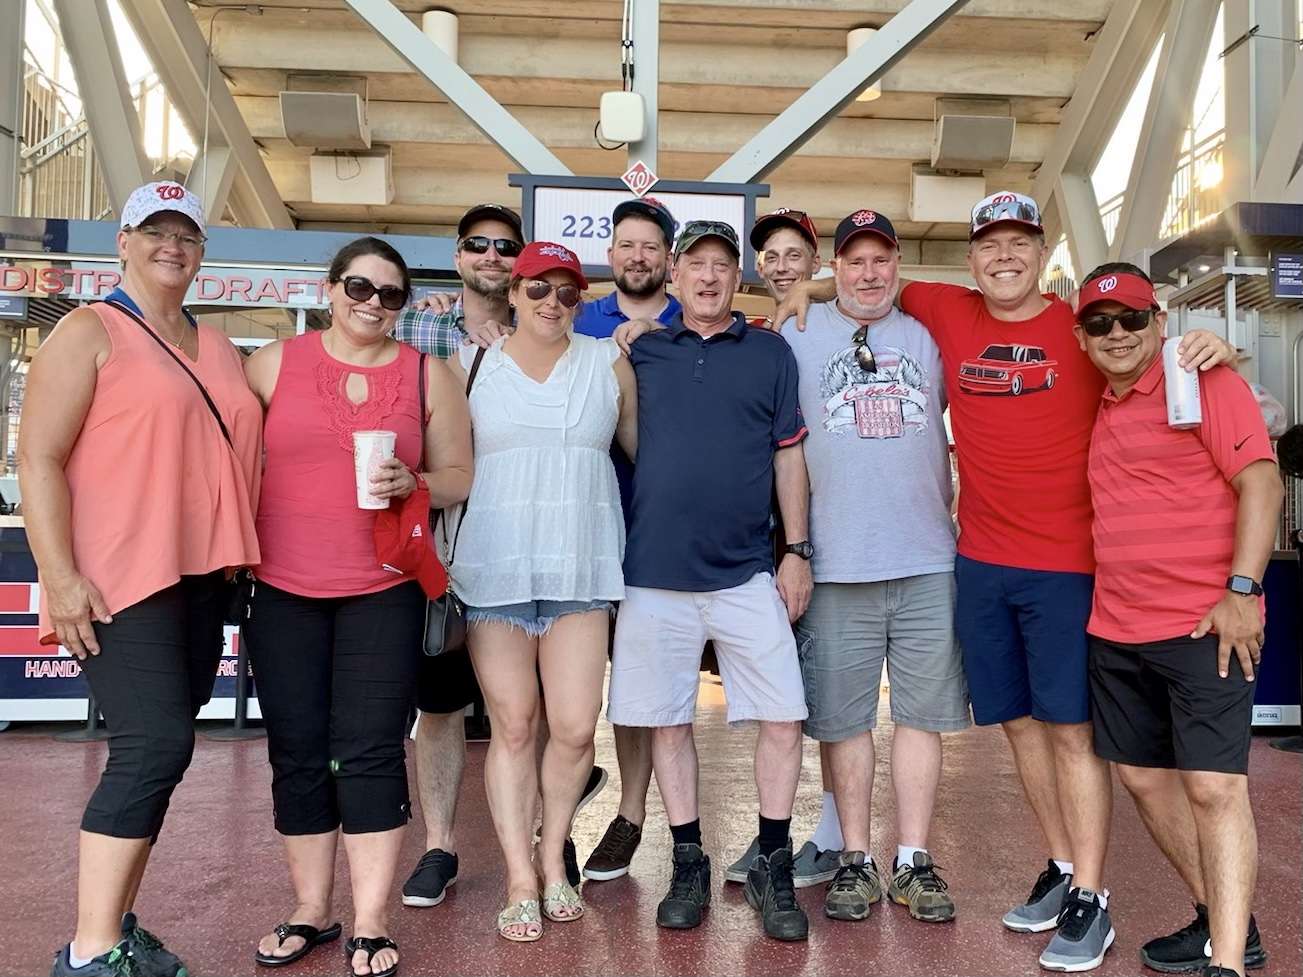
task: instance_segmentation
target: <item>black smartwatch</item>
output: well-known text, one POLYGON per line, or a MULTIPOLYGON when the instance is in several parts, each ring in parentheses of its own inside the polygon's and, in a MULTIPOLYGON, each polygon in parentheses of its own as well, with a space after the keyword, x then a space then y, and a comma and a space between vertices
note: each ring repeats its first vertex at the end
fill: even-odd
POLYGON ((793 554, 807 561, 811 560, 815 552, 812 544, 808 541, 801 541, 788 544, 785 548, 786 553, 793 554))
POLYGON ((1239 575, 1232 575, 1226 582, 1227 589, 1233 593, 1244 596, 1259 596, 1263 594, 1263 588, 1258 582, 1247 576, 1239 575))

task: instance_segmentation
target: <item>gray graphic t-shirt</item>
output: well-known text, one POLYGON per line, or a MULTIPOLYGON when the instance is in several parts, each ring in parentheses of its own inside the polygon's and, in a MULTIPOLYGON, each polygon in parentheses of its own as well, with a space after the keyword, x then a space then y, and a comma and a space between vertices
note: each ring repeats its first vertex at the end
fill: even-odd
POLYGON ((812 568, 815 582, 870 582, 953 570, 956 538, 950 514, 952 491, 947 438, 942 415, 946 404, 940 353, 921 323, 897 309, 868 328, 867 339, 877 370, 869 375, 858 365, 853 337, 860 326, 829 303, 810 306, 804 333, 788 322, 782 332, 793 350, 799 366, 799 397, 809 430, 804 449, 811 483, 810 536, 816 550, 812 568))

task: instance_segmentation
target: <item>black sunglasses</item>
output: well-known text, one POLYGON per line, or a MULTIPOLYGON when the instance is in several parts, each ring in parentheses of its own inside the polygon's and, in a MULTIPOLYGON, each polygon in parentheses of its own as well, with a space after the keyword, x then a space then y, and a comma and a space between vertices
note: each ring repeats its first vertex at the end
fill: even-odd
POLYGON ((1122 312, 1110 314, 1100 313, 1088 316, 1080 320, 1079 324, 1085 333, 1092 338, 1103 338, 1111 332, 1115 322, 1121 325, 1125 331, 1133 333, 1141 331, 1149 325, 1153 313, 1152 309, 1133 310, 1129 309, 1122 312))
POLYGON ((519 242, 512 239, 498 238, 492 238, 482 235, 475 235, 462 239, 459 248, 473 254, 486 254, 491 244, 500 256, 506 258, 515 258, 523 251, 523 245, 519 242))
POLYGON ((580 289, 574 284, 563 284, 559 286, 555 286, 545 281, 531 281, 526 285, 524 290, 527 297, 534 301, 543 301, 555 288, 558 302, 566 308, 574 308, 580 301, 580 289))
POLYGON ((376 286, 367 278, 360 276, 346 276, 343 281, 344 292, 351 299, 358 302, 368 302, 373 295, 378 295, 381 306, 387 310, 394 311, 400 310, 407 303, 408 293, 406 289, 396 286, 376 286))
POLYGON ((867 326, 863 326, 853 335, 853 342, 856 346, 855 355, 856 361, 861 370, 867 374, 873 374, 877 372, 875 359, 872 351, 867 344, 867 326))

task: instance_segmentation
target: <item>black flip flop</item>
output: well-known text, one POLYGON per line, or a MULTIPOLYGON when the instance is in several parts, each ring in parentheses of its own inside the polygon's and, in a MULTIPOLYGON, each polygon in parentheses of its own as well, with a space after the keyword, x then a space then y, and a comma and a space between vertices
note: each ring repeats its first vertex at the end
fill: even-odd
POLYGON ((288 938, 299 937, 305 940, 304 945, 294 952, 284 956, 276 956, 265 954, 259 951, 255 953, 255 962, 261 967, 278 967, 290 964, 301 959, 318 946, 338 939, 342 932, 341 924, 337 922, 322 931, 310 925, 281 923, 274 930, 281 946, 288 938))
POLYGON ((345 951, 349 961, 350 973, 355 977, 393 977, 398 971, 398 963, 383 971, 374 971, 369 975, 363 975, 354 970, 352 963, 352 957, 360 949, 367 953, 368 966, 374 955, 384 949, 398 950, 398 945, 391 939, 387 937, 368 938, 364 937, 354 937, 347 940, 345 944, 345 951))

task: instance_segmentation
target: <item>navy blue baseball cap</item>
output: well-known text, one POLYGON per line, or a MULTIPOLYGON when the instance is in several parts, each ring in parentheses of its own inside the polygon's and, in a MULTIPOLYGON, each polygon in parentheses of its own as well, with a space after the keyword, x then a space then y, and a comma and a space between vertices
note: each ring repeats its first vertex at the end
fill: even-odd
POLYGON ((634 216, 649 220, 657 224, 663 232, 668 247, 672 245, 677 231, 677 223, 665 204, 653 197, 642 197, 623 201, 615 206, 612 216, 612 227, 617 226, 625 217, 634 216))
POLYGON ((894 247, 899 248, 897 236, 892 224, 886 216, 873 210, 861 209, 847 216, 838 224, 834 239, 834 256, 838 255, 850 240, 863 233, 874 233, 894 247))

